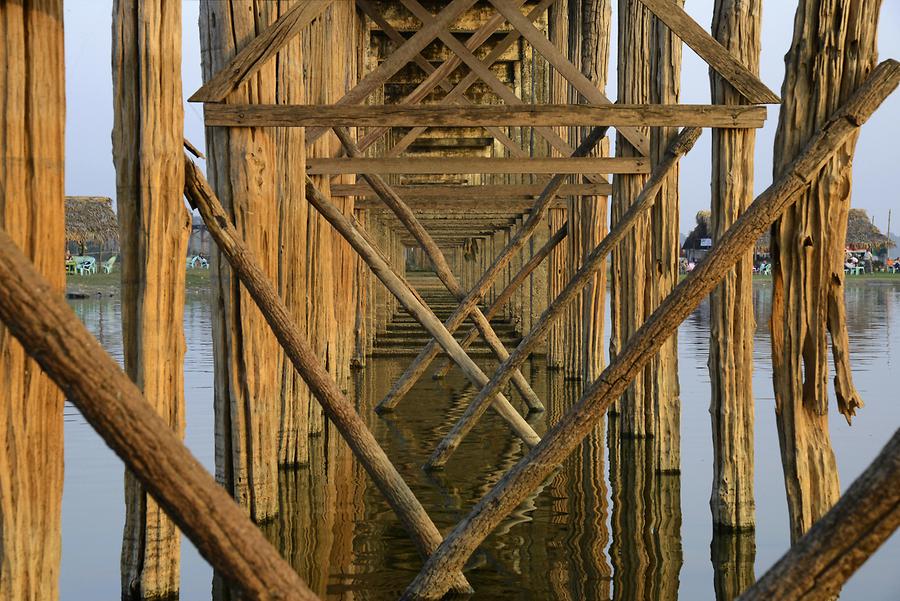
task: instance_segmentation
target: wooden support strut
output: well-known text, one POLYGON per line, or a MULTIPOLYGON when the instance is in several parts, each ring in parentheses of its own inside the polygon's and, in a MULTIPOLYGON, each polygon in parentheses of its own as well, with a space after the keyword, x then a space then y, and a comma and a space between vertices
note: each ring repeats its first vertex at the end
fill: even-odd
MULTIPOLYGON (((393 189, 405 199, 406 203, 443 201, 460 203, 460 208, 468 209, 468 202, 476 202, 480 206, 502 207, 513 201, 528 201, 529 208, 544 189, 544 185, 530 184, 495 184, 473 185, 437 184, 426 184, 422 185, 392 185, 393 189)), ((375 196, 374 190, 365 183, 349 184, 331 183, 331 197, 356 196, 356 208, 372 208, 382 206, 380 200, 374 206, 367 200, 375 196)), ((609 184, 564 184, 559 191, 560 196, 580 195, 589 196, 609 196, 613 190, 609 184)))
POLYGON ((814 524, 800 540, 795 543, 781 559, 739 597, 737 601, 761 601, 826 600, 836 598, 845 582, 900 526, 900 430, 897 430, 879 454, 826 514, 814 524))
POLYGON ((489 174, 579 174, 588 173, 642 174, 650 172, 650 160, 641 158, 583 157, 578 158, 550 157, 525 159, 521 158, 449 157, 437 157, 359 158, 307 158, 307 175, 364 174, 431 174, 435 175, 480 173, 489 174))
MULTIPOLYGON (((568 223, 564 223, 537 252, 528 260, 496 298, 486 312, 486 317, 490 319, 501 311, 512 296, 529 275, 537 268, 556 246, 562 242, 568 235, 568 223)), ((454 364, 448 360, 442 367, 435 371, 432 377, 438 379, 445 377, 454 364)), ((473 327, 466 335, 461 344, 465 350, 474 342, 478 333, 473 327)))
MULTIPOLYGON (((387 500, 423 556, 427 557, 441 541, 441 535, 419 502, 358 414, 352 401, 346 398, 300 331, 273 285, 259 267, 253 253, 241 239, 211 187, 193 162, 185 155, 185 194, 191 205, 199 210, 213 239, 258 306, 296 370, 306 382, 314 396, 387 500)), ((470 589, 460 574, 453 587, 462 592, 470 589)))
POLYGON ((645 6, 703 59, 714 70, 726 80, 752 104, 777 104, 781 102, 779 96, 762 83, 759 78, 738 60, 720 43, 691 18, 683 8, 671 0, 638 0, 645 6))
POLYGON ((227 493, 202 466, 114 360, 88 331, 61 295, 41 276, 4 231, 0 229, 0 318, 26 351, 43 369, 178 526, 196 546, 201 555, 248 599, 312 601, 318 599, 227 493), (82 357, 91 357, 91 369, 84 369, 82 357))
POLYGON ((648 363, 666 339, 675 334, 679 325, 688 317, 734 265, 808 185, 832 156, 862 125, 900 83, 900 62, 889 60, 880 64, 861 87, 811 138, 803 150, 772 185, 756 199, 748 209, 721 238, 719 244, 669 295, 574 406, 549 430, 540 443, 513 467, 452 531, 403 595, 401 599, 437 599, 447 590, 446 575, 461 566, 485 537, 538 486, 544 481, 593 429, 600 418, 648 363))
MULTIPOLYGON (((436 274, 449 291, 459 302, 466 297, 466 290, 461 286, 437 244, 410 208, 382 178, 376 175, 362 174, 363 178, 372 188, 385 204, 396 216, 417 241, 433 264, 436 274)), ((477 307, 470 313, 476 328, 501 362, 506 360, 509 354, 490 324, 489 320, 477 307)), ((543 404, 521 372, 517 371, 512 374, 513 382, 531 411, 544 411, 543 404)), ((357 157, 362 154, 348 131, 344 128, 334 128, 335 133, 350 157, 357 157)))
POLYGON ((521 365, 549 331, 554 322, 563 316, 566 307, 577 298, 581 291, 591 280, 595 272, 603 266, 606 258, 619 241, 630 231, 639 218, 652 207, 665 180, 680 158, 692 148, 702 132, 700 128, 686 128, 674 139, 634 203, 598 245, 585 259, 583 264, 556 299, 549 305, 527 336, 522 340, 509 359, 500 366, 492 377, 490 382, 472 401, 452 429, 442 440, 424 467, 431 469, 441 468, 483 414, 495 391, 501 389, 509 379, 509 371, 521 365))
MULTIPOLYGON (((519 252, 537 228, 562 185, 565 179, 565 175, 555 175, 546 186, 544 191, 535 203, 527 220, 483 274, 464 300, 445 323, 447 330, 452 333, 463 323, 471 311, 491 286, 502 270, 508 265, 514 254, 519 252)), ((437 343, 433 339, 423 349, 376 407, 377 412, 392 411, 403 397, 412 387, 413 383, 419 379, 439 352, 437 343)), ((605 134, 607 127, 592 129, 572 155, 577 157, 587 155, 605 134)))
MULTIPOLYGON (((352 216, 345 215, 326 198, 307 177, 307 199, 316 209, 342 236, 368 265, 373 272, 409 312, 439 343, 444 349, 460 366, 464 373, 476 386, 483 387, 488 381, 488 377, 467 354, 411 286, 392 269, 388 260, 352 216)), ((535 445, 540 438, 532 428, 504 396, 498 395, 493 406, 500 416, 507 422, 514 433, 529 447, 535 445)))

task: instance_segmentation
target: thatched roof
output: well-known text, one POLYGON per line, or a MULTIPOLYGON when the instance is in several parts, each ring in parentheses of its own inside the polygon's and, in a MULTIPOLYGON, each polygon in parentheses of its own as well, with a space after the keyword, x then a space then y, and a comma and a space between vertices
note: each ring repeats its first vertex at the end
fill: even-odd
POLYGON ((682 245, 682 249, 699 249, 703 248, 700 243, 702 238, 711 238, 710 225, 710 211, 703 210, 696 213, 696 225, 687 237, 682 245))
MULTIPOLYGON (((846 248, 853 250, 869 249, 874 251, 893 247, 897 244, 878 229, 871 221, 865 209, 851 208, 849 212, 847 234, 845 244, 846 248)), ((770 244, 770 235, 767 231, 759 240, 756 246, 757 252, 768 252, 770 244)))
POLYGON ((116 215, 112 208, 112 200, 107 197, 85 196, 66 196, 66 240, 82 244, 89 242, 103 243, 118 240, 118 223, 116 215))

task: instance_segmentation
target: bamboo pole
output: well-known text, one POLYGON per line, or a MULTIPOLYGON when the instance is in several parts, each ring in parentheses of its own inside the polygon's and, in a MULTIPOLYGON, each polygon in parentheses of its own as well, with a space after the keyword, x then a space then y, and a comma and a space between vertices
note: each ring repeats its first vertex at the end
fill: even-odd
POLYGON ((443 438, 426 464, 427 469, 441 468, 484 413, 492 396, 508 382, 510 370, 522 364, 557 320, 563 317, 568 306, 579 297, 581 291, 592 281, 597 270, 605 265, 605 259, 609 253, 631 230, 653 205, 664 182, 681 157, 692 148, 702 131, 698 128, 689 128, 682 131, 672 143, 644 188, 629 209, 613 227, 611 231, 585 259, 583 264, 559 295, 544 312, 532 330, 520 343, 509 359, 501 365, 492 377, 490 383, 479 392, 448 434, 443 438))
POLYGON ((836 598, 844 584, 856 571, 900 526, 900 430, 897 430, 879 454, 826 514, 814 523, 807 533, 788 550, 782 558, 740 597, 738 601, 789 601, 802 599, 806 601, 827 600, 836 598))
POLYGON ((5 232, 0 231, 0 318, 31 356, 140 481, 145 488, 195 545, 203 557, 249 599, 270 600, 313 600, 318 599, 267 541, 245 513, 203 467, 141 393, 136 386, 86 329, 55 286, 42 277, 5 232), (84 369, 83 357, 91 357, 91 370, 84 369))
MULTIPOLYGON (((749 249, 710 297, 710 331, 709 372, 711 384, 710 412, 713 437, 713 481, 710 502, 714 524, 732 529, 754 528, 755 522, 755 507, 753 487, 754 457, 753 339, 756 329, 752 300, 753 249, 749 249)), ((711 232, 714 245, 753 200, 755 130, 713 129, 712 134, 711 232)), ((715 37, 752 73, 758 75, 759 65, 762 3, 758 0, 743 1, 719 0, 715 5, 712 30, 715 37)), ((712 70, 710 76, 712 100, 717 103, 735 105, 744 102, 743 96, 712 70)))
MULTIPOLYGON (((440 280, 455 298, 461 303, 465 298, 467 292, 458 281, 440 248, 409 207, 389 185, 380 176, 371 174, 362 174, 363 178, 418 242, 430 260, 440 280)), ((480 308, 476 306, 470 314, 476 328, 501 362, 507 359, 509 354, 480 308)), ((522 373, 517 371, 513 374, 512 381, 531 411, 542 411, 544 406, 522 373)), ((362 153, 346 128, 334 127, 335 133, 350 157, 360 157, 362 153)))
MULTIPOLYGON (((446 322, 446 329, 451 333, 455 331, 491 286, 512 258, 513 254, 521 249, 536 230, 553 199, 566 178, 561 175, 555 175, 549 182, 541 195, 535 202, 527 221, 509 242, 489 267, 480 277, 465 299, 446 322)), ((376 411, 392 411, 412 386, 411 382, 417 380, 427 369, 429 364, 438 354, 438 345, 433 339, 420 353, 377 406, 376 411)), ((605 134, 607 127, 593 128, 572 156, 582 156, 589 152, 605 134)))
MULTIPOLYGON (((33 264, 46 279, 45 295, 60 296, 65 287, 64 262, 65 224, 64 190, 65 170, 65 79, 63 17, 63 0, 38 0, 27 2, 0 2, 0 87, 3 91, 0 114, 0 221, 16 243, 28 253, 27 258, 18 253, 15 263, 33 264)), ((63 421, 64 397, 15 338, 13 332, 0 324, 0 463, 3 467, 0 477, 0 599, 48 601, 58 600, 61 547, 61 508, 64 476, 63 421)))
MULTIPOLYGON (((258 265, 253 252, 242 240, 210 187, 198 169, 189 158, 185 156, 185 194, 192 205, 199 209, 205 222, 221 251, 263 314, 297 371, 303 378, 329 418, 333 422, 381 491, 402 522, 423 556, 427 557, 441 541, 440 533, 355 410, 353 403, 343 395, 333 378, 312 350, 308 341, 303 339, 287 308, 268 278, 258 265)), ((468 589, 461 577, 456 581, 460 591, 468 589)))
POLYGON ((676 333, 678 327, 721 280, 724 275, 817 176, 836 151, 858 132, 859 128, 900 82, 900 63, 889 59, 877 67, 869 78, 845 104, 817 131, 791 164, 773 184, 757 198, 721 239, 719 245, 679 284, 580 399, 544 437, 541 442, 513 467, 451 532, 404 594, 401 599, 437 599, 448 590, 447 575, 461 566, 485 537, 538 486, 549 476, 593 428, 615 400, 646 365, 665 340, 676 333))
MULTIPOLYGON (((490 320, 501 311, 514 293, 528 277, 543 261, 557 245, 565 239, 568 233, 568 224, 563 224, 553 235, 523 266, 494 300, 486 312, 485 317, 490 320)), ((478 334, 476 329, 472 328, 466 335, 461 343, 462 348, 467 349, 474 342, 478 334)), ((444 378, 454 364, 449 359, 442 367, 435 371, 432 378, 437 379, 444 378)))

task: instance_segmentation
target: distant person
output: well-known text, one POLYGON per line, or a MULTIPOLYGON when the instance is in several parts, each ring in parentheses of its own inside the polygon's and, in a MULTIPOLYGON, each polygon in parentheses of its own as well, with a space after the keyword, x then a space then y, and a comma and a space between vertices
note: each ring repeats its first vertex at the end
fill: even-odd
POLYGON ((696 266, 696 265, 693 261, 689 261, 691 262, 688 262, 686 269, 687 272, 692 272, 696 266))

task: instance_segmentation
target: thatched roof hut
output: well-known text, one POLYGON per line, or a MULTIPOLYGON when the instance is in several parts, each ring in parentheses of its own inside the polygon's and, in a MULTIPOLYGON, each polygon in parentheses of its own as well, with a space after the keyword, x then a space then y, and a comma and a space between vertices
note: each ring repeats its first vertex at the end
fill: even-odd
MULTIPOLYGON (((865 209, 851 208, 849 212, 847 233, 845 247, 851 250, 869 250, 876 252, 896 246, 895 242, 882 233, 872 222, 865 209)), ((757 241, 756 250, 759 254, 769 252, 770 241, 769 232, 767 232, 757 241)))
POLYGON ((66 196, 66 235, 67 241, 74 242, 83 246, 90 242, 101 244, 117 240, 119 231, 117 218, 112 206, 112 201, 109 197, 87 196, 66 196))
POLYGON ((686 250, 697 250, 701 249, 708 250, 709 246, 703 246, 700 241, 711 238, 711 234, 710 221, 711 215, 710 211, 703 210, 696 213, 696 227, 690 232, 681 247, 686 250))

